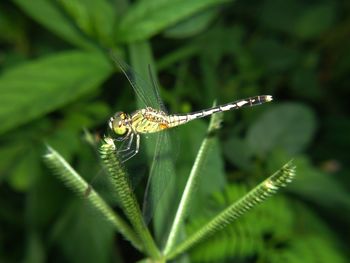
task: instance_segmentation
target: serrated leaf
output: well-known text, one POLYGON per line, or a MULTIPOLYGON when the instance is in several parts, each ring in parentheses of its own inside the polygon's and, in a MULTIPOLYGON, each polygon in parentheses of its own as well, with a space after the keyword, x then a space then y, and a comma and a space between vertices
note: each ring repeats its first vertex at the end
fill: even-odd
POLYGON ((248 131, 246 140, 253 153, 263 155, 275 148, 281 148, 290 154, 295 154, 302 151, 305 148, 312 138, 316 127, 316 120, 313 111, 305 105, 294 103, 286 103, 277 106, 266 112, 261 116, 259 120, 254 123, 248 131))
POLYGON ((139 40, 144 40, 151 37, 160 32, 164 29, 174 25, 179 22, 193 15, 198 12, 210 7, 226 2, 228 0, 194 0, 190 1, 184 0, 157 0, 151 1, 143 0, 133 5, 129 10, 121 21, 119 27, 119 39, 126 42, 131 42, 139 40))
POLYGON ((0 78, 0 89, 1 93, 0 102, 0 123, 1 121, 0 134, 58 108, 76 99, 89 91, 98 87, 107 77, 111 72, 111 68, 106 59, 98 53, 91 53, 76 51, 69 51, 47 57, 15 67, 3 73, 0 78))
POLYGON ((77 46, 82 47, 86 49, 95 49, 94 45, 87 40, 81 33, 77 28, 68 18, 65 14, 63 14, 54 1, 40 0, 34 0, 30 1, 22 0, 13 0, 22 10, 39 23, 60 37, 73 44, 77 46))

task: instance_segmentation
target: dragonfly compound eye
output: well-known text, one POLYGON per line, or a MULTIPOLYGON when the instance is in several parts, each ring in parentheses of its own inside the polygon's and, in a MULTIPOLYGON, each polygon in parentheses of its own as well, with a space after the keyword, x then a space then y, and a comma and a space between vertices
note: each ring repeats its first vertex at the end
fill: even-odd
POLYGON ((128 130, 128 128, 125 123, 125 117, 126 119, 125 113, 119 112, 109 119, 109 128, 117 135, 121 136, 126 134, 128 130))

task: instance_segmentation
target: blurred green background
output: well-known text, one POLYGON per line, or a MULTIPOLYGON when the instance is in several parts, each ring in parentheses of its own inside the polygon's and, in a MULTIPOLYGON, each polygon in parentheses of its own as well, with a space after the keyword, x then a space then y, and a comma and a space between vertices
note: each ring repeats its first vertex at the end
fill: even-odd
MULTIPOLYGON (((118 110, 130 112, 136 108, 134 93, 124 76, 117 72, 106 50, 113 49, 136 70, 147 72, 147 64, 151 63, 157 70, 163 99, 170 112, 188 112, 210 107, 214 100, 223 103, 255 95, 270 94, 275 97, 272 104, 226 113, 216 148, 208 159, 186 227, 188 233, 239 197, 293 157, 297 168, 297 178, 287 189, 209 240, 193 248, 183 260, 190 262, 347 262, 350 230, 349 130, 350 36, 350 2, 343 0, 248 0, 244 1, 206 0, 156 0, 152 1, 102 0, 14 0, 0 2, 0 262, 133 262, 143 257, 108 225, 87 210, 83 200, 79 200, 58 181, 41 161, 47 143, 54 147, 90 182, 99 171, 100 165, 96 154, 87 141, 85 129, 96 139, 105 135, 107 119, 118 110)), ((205 118, 175 130, 177 171, 180 181, 185 181, 209 122, 205 118)), ((128 163, 131 174, 145 174, 147 169, 145 154, 128 163)), ((142 193, 143 182, 136 189, 142 193)))

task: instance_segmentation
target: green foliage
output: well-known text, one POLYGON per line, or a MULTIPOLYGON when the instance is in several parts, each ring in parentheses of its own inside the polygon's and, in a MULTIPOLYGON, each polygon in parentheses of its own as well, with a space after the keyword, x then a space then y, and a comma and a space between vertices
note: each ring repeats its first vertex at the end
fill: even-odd
POLYGON ((170 26, 172 26, 184 19, 194 14, 212 6, 227 2, 227 0, 196 0, 192 1, 180 0, 173 1, 169 0, 161 0, 149 1, 143 0, 132 6, 127 14, 122 19, 120 23, 118 32, 122 41, 126 41, 128 42, 147 39, 164 29, 170 26))
MULTIPOLYGON (((136 247, 140 249, 140 244, 138 239, 134 233, 124 221, 121 217, 114 213, 113 211, 93 189, 90 189, 90 187, 79 174, 75 171, 73 169, 56 151, 49 147, 48 148, 48 153, 44 157, 47 164, 54 172, 63 183, 79 196, 87 199, 87 201, 95 210, 99 211, 102 215, 108 222, 112 223, 115 228, 123 234, 136 247)), ((118 172, 119 176, 126 176, 123 170, 119 169, 118 172)), ((123 191, 126 191, 125 185, 123 191)), ((118 162, 114 163, 118 165, 118 162)))
POLYGON ((110 66, 106 63, 105 59, 97 53, 77 52, 75 51, 58 54, 35 62, 28 63, 7 71, 3 73, 0 82, 0 87, 2 87, 2 95, 0 101, 1 105, 0 118, 1 124, 0 132, 2 133, 47 113, 70 102, 92 90, 97 88, 111 72, 110 66), (46 103, 49 97, 51 103, 46 103), (21 93, 21 97, 16 95, 21 93), (20 113, 25 112, 25 114, 20 113))
MULTIPOLYGON (((332 242, 334 237, 327 232, 325 227, 320 219, 300 206, 296 206, 285 197, 279 196, 271 199, 233 223, 224 230, 211 237, 211 239, 200 244, 191 250, 191 259, 195 262, 208 262, 241 261, 248 260, 255 257, 257 261, 270 262, 300 262, 301 258, 303 262, 346 262, 346 259, 338 252, 336 247, 332 242), (302 226, 306 224, 310 226, 306 229, 302 226), (302 228, 304 231, 297 231, 302 228)), ((246 186, 239 184, 231 184, 221 193, 216 193, 213 197, 214 206, 224 207, 228 204, 235 201, 247 192, 246 186)), ((208 215, 201 215, 193 220, 188 227, 188 231, 192 232, 201 225, 208 219, 208 215)))
MULTIPOLYGON (((161 94, 170 113, 195 111, 209 107, 216 100, 218 104, 260 94, 271 94, 276 99, 271 104, 224 114, 223 125, 201 165, 188 203, 175 233, 174 247, 184 242, 205 223, 246 193, 239 190, 226 190, 224 195, 238 191, 230 201, 219 199, 220 192, 229 187, 251 189, 293 157, 298 175, 282 201, 273 198, 232 223, 225 230, 194 246, 189 254, 176 261, 294 262, 339 262, 348 256, 350 210, 348 153, 350 144, 348 132, 350 126, 348 105, 350 74, 349 5, 347 1, 333 0, 263 0, 237 1, 215 0, 196 1, 146 0, 87 0, 34 1, 14 0, 1 2, 0 7, 0 231, 0 262, 102 262, 137 261, 141 257, 130 251, 130 242, 122 242, 125 237, 146 254, 139 234, 131 222, 116 226, 115 212, 109 207, 122 204, 111 197, 104 185, 105 175, 100 175, 101 165, 96 154, 84 140, 84 130, 91 130, 90 143, 94 146, 105 133, 107 119, 117 111, 133 112, 138 106, 130 85, 116 70, 108 52, 112 50, 147 80, 148 64, 159 78, 161 94), (67 185, 83 196, 88 181, 96 189, 91 196, 95 201, 85 198, 80 202, 56 180, 42 162, 46 144, 55 149, 48 152, 57 175, 67 185), (124 236, 115 238, 114 233, 123 230, 124 236), (69 178, 73 174, 84 176, 69 178)), ((153 200, 157 205, 150 227, 156 246, 163 249, 196 156, 207 131, 206 121, 199 120, 176 130, 170 137, 175 158, 156 167, 159 181, 168 180, 161 201, 153 200)), ((137 200, 141 200, 153 155, 154 137, 142 138, 139 156, 126 164, 137 200)), ((170 149, 170 145, 164 145, 164 150, 170 149)))
POLYGON ((234 202, 199 229, 192 233, 189 237, 175 248, 174 251, 170 251, 168 257, 171 259, 201 241, 206 239, 217 232, 221 230, 250 210, 276 192, 280 187, 284 186, 291 181, 295 174, 295 168, 290 161, 282 168, 237 201, 234 202))
POLYGON ((106 138, 100 149, 102 159, 105 166, 108 171, 111 182, 112 181, 116 191, 120 200, 121 205, 127 217, 133 226, 140 239, 142 240, 145 251, 145 253, 154 259, 158 259, 160 257, 160 253, 157 248, 150 234, 142 217, 141 210, 137 203, 136 198, 132 190, 131 185, 125 172, 116 154, 116 147, 113 140, 110 138, 106 138))
POLYGON ((114 12, 113 7, 108 1, 79 1, 81 0, 72 1, 62 0, 58 2, 71 18, 74 22, 77 27, 86 35, 103 43, 109 45, 113 43, 112 36, 114 25, 115 16, 114 12))
POLYGON ((46 27, 51 31, 56 34, 60 37, 69 42, 80 47, 89 49, 93 48, 92 44, 79 32, 74 24, 69 21, 64 13, 61 12, 61 11, 54 2, 47 1, 43 0, 36 0, 29 3, 28 1, 18 0, 19 1, 14 1, 20 8, 39 23, 46 27))
POLYGON ((264 114, 261 117, 248 131, 246 141, 251 152, 263 156, 265 155, 273 149, 277 147, 284 149, 290 154, 293 155, 302 152, 310 141, 313 136, 316 126, 314 113, 305 106, 296 104, 284 104, 275 107, 264 114), (270 128, 274 126, 274 130, 270 128))
MULTIPOLYGON (((290 161, 278 171, 245 195, 237 201, 231 204, 207 223, 203 225, 193 234, 175 246, 174 245, 177 239, 188 209, 188 205, 190 198, 194 198, 194 193, 193 188, 195 181, 199 175, 199 170, 209 150, 212 143, 212 138, 205 139, 199 152, 186 185, 174 220, 169 235, 167 243, 162 256, 155 243, 146 225, 125 171, 116 153, 116 147, 112 138, 106 137, 100 148, 101 157, 108 172, 108 177, 113 184, 120 201, 121 206, 124 212, 134 229, 135 233, 129 227, 101 198, 66 162, 56 151, 49 147, 48 152, 44 157, 47 164, 64 184, 65 184, 79 196, 81 197, 85 196, 89 204, 96 210, 122 234, 138 249, 148 255, 150 259, 162 262, 173 259, 185 252, 190 248, 218 232, 235 220, 276 192, 280 187, 284 186, 292 180, 295 174, 295 168, 290 161)), ((209 128, 209 137, 217 129, 220 119, 214 117, 209 128)))
POLYGON ((180 228, 183 226, 183 221, 188 213, 189 207, 191 200, 194 196, 194 188, 197 183, 200 173, 204 166, 208 158, 210 152, 214 146, 215 140, 213 135, 219 129, 222 119, 222 114, 215 114, 212 118, 207 131, 207 137, 203 141, 199 150, 195 161, 193 165, 187 181, 175 216, 174 221, 170 230, 166 245, 165 244, 164 253, 167 254, 173 249, 179 235, 180 228))

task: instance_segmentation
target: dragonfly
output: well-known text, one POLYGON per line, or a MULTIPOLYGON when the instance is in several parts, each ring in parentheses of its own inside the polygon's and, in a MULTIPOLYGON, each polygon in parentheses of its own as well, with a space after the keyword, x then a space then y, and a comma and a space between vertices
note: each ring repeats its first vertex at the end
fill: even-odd
MULTIPOLYGON (((152 81, 152 87, 126 64, 119 59, 113 52, 110 52, 111 57, 115 64, 117 64, 128 80, 134 91, 141 101, 145 108, 139 109, 130 114, 120 111, 116 112, 108 121, 108 125, 110 133, 115 140, 123 142, 117 151, 123 162, 127 161, 133 157, 139 152, 140 146, 141 134, 146 134, 162 132, 168 129, 179 126, 194 120, 212 115, 216 113, 240 109, 240 108, 256 106, 273 100, 272 95, 260 95, 238 100, 232 102, 209 108, 185 114, 168 114, 160 97, 157 83, 154 78, 152 72, 150 64, 148 68, 150 80, 152 81)), ((159 143, 159 138, 157 145, 160 147, 165 145, 159 143)))
POLYGON ((135 156, 139 151, 141 134, 155 133, 164 131, 164 130, 179 126, 194 120, 208 116, 216 113, 239 109, 245 107, 250 107, 262 104, 273 100, 272 95, 260 95, 243 99, 202 110, 185 114, 172 114, 170 115, 163 111, 149 107, 144 108, 137 110, 130 114, 120 111, 110 118, 108 124, 109 128, 117 138, 118 141, 127 141, 122 148, 117 151, 124 156, 124 162, 135 156))
MULTIPOLYGON (((239 100, 225 104, 206 109, 185 114, 168 114, 159 94, 159 90, 150 66, 148 68, 149 78, 152 82, 146 81, 129 66, 112 53, 110 54, 114 62, 125 75, 137 96, 140 100, 143 107, 131 113, 127 113, 122 111, 118 111, 109 119, 108 124, 109 133, 115 141, 120 142, 120 145, 116 148, 116 152, 119 158, 122 162, 126 162, 139 153, 140 147, 141 135, 154 134, 158 134, 156 140, 151 168, 145 192, 143 210, 145 221, 149 222, 169 182, 174 179, 174 170, 172 160, 169 161, 170 139, 166 130, 182 125, 191 121, 218 113, 258 105, 272 101, 272 95, 261 95, 239 100)), ((170 221, 165 218, 164 221, 170 221)))

